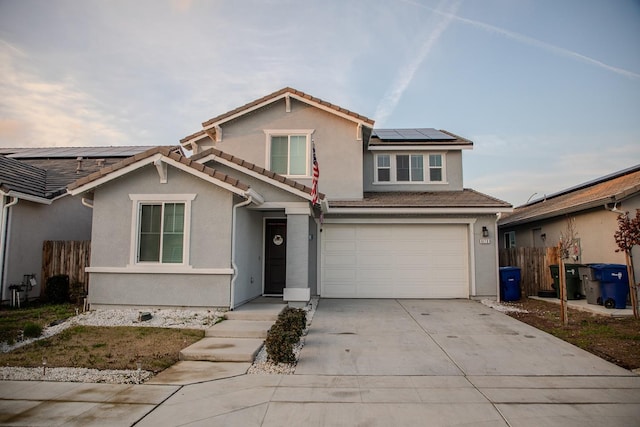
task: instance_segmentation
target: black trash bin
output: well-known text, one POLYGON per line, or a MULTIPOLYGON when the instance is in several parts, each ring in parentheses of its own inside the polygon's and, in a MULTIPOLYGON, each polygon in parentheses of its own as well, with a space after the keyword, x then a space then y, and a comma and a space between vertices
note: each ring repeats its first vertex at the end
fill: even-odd
MULTIPOLYGON (((568 300, 577 300, 582 298, 581 288, 581 284, 579 268, 584 266, 577 264, 565 264, 566 295, 568 300)), ((554 286, 557 298, 560 298, 559 265, 550 265, 551 274, 554 280, 554 286)))
POLYGON ((500 297, 501 301, 518 301, 521 297, 521 272, 520 268, 508 266, 509 267, 500 267, 499 271, 500 275, 500 297))

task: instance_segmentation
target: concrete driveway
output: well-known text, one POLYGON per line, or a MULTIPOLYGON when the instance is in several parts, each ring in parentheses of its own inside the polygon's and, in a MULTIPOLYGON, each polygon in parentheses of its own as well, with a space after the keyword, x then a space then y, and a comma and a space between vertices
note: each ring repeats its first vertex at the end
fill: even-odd
POLYGON ((535 376, 568 375, 591 376, 627 376, 631 373, 565 342, 474 301, 464 300, 348 300, 326 299, 320 301, 295 374, 330 375, 506 375, 535 376))
POLYGON ((102 384, 87 385, 51 383, 0 382, 0 425, 43 425, 230 426, 418 426, 550 426, 567 427, 640 426, 640 377, 577 348, 473 301, 385 300, 321 300, 306 340, 295 375, 242 375, 214 381, 204 380, 187 385, 178 384, 125 386, 102 384))

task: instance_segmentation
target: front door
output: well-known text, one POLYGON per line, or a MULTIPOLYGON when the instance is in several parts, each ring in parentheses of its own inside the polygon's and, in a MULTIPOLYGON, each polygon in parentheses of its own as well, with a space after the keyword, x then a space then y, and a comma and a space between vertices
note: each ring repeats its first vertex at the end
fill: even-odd
POLYGON ((286 219, 267 219, 265 223, 265 270, 264 275, 265 279, 264 288, 264 294, 269 295, 282 295, 286 284, 286 232, 287 226, 286 219))

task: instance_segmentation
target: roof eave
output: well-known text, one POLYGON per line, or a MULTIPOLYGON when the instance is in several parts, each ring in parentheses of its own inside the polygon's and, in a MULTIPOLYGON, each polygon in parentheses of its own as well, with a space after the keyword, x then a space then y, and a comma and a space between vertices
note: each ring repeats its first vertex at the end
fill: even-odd
POLYGON ((202 122, 203 130, 211 129, 249 113, 264 107, 278 101, 289 97, 313 106, 358 124, 362 125, 373 126, 374 121, 365 117, 359 118, 345 110, 341 108, 336 109, 331 107, 325 103, 316 101, 315 98, 302 96, 291 90, 287 90, 283 92, 277 92, 271 97, 267 98, 263 101, 253 105, 249 104, 247 107, 227 116, 224 116, 219 119, 214 119, 202 122))
POLYGON ((441 214, 448 215, 452 214, 456 215, 463 214, 494 214, 511 212, 513 208, 499 207, 363 207, 329 207, 328 213, 333 214, 441 214))

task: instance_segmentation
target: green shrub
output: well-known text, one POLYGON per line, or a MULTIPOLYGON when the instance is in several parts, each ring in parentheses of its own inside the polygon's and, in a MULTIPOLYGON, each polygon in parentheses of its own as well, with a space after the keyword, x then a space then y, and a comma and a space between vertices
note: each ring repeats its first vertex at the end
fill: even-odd
POLYGON ((301 309, 296 309, 287 307, 279 316, 276 322, 269 330, 265 341, 265 345, 269 359, 276 363, 295 363, 295 356, 293 352, 293 347, 299 340, 306 326, 306 312, 301 309))
POLYGON ((41 325, 31 322, 27 322, 24 327, 23 332, 25 338, 34 338, 39 337, 42 333, 43 329, 41 325))
POLYGON ((53 276, 47 279, 45 290, 45 295, 47 300, 52 303, 57 304, 65 303, 69 302, 69 277, 66 275, 56 275, 58 276, 53 276))

